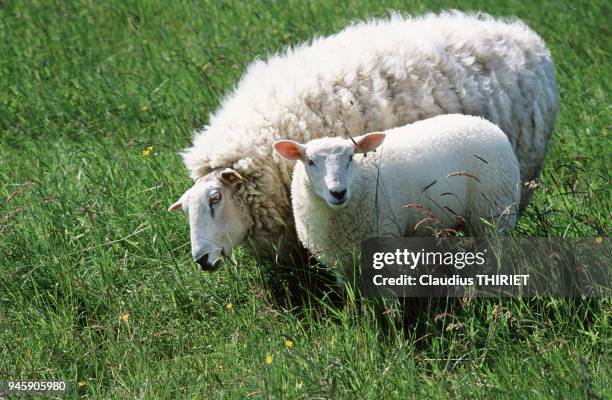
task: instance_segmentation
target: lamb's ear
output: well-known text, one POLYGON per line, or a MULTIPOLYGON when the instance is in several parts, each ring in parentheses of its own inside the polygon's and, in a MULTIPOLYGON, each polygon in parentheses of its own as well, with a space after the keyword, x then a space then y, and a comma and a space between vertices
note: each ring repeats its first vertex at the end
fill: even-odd
POLYGON ((219 173, 219 179, 222 183, 231 187, 235 186, 240 183, 247 180, 243 177, 236 171, 230 168, 226 168, 219 173))
POLYGON ((375 132, 373 133, 369 133, 365 135, 355 138, 355 143, 359 152, 366 153, 370 151, 373 151, 380 146, 383 142, 385 138, 386 134, 379 132, 375 132))
POLYGON ((305 146, 296 142, 289 140, 282 140, 274 142, 273 146, 275 151, 278 155, 287 160, 299 160, 303 159, 304 154, 305 150, 305 146))
POLYGON ((188 189, 179 199, 178 201, 177 201, 168 208, 168 211, 176 211, 180 209, 184 209, 184 205, 187 204, 189 193, 191 189, 188 189))

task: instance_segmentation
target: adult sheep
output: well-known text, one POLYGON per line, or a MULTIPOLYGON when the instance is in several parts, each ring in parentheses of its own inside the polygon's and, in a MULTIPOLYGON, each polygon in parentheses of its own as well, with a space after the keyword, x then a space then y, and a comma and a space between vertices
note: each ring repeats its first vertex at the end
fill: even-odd
MULTIPOLYGON (((194 135, 193 146, 183 152, 183 159, 195 183, 170 209, 183 208, 190 219, 192 256, 205 269, 216 267, 220 254, 248 240, 250 250, 264 256, 278 254, 289 255, 297 242, 291 214, 290 189, 293 164, 272 155, 272 142, 286 137, 302 143, 325 136, 355 136, 396 127, 441 114, 458 113, 482 116, 499 126, 507 134, 519 161, 523 183, 537 176, 541 168, 557 114, 557 98, 553 65, 549 51, 540 37, 520 21, 501 21, 489 16, 447 12, 410 18, 394 15, 388 19, 357 23, 330 37, 320 38, 251 64, 235 90, 224 99, 220 108, 210 117, 209 124, 194 135)), ((521 205, 526 206, 529 195, 523 191, 521 205)))
POLYGON ((456 230, 463 229, 472 236, 481 236, 485 231, 483 220, 487 220, 501 232, 513 229, 516 223, 520 190, 520 175, 518 162, 506 135, 495 125, 479 117, 454 114, 438 116, 380 133, 371 133, 351 139, 325 137, 302 144, 289 140, 274 142, 274 149, 282 158, 299 162, 295 168, 292 183, 292 204, 297 233, 300 241, 317 259, 341 273, 340 277, 352 277, 354 261, 362 241, 377 237, 428 236, 434 231, 449 228, 456 230), (378 152, 367 155, 378 148, 378 152))

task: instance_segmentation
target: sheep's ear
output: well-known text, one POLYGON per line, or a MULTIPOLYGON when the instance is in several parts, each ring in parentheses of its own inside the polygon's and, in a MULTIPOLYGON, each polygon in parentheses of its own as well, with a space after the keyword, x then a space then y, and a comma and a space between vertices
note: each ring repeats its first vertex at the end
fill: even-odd
POLYGON ((384 140, 386 135, 385 133, 376 132, 374 133, 369 133, 365 135, 355 138, 355 143, 358 151, 361 152, 366 153, 370 151, 374 151, 377 148, 382 144, 384 140))
POLYGON ((184 205, 187 204, 189 193, 191 189, 188 189, 177 201, 168 208, 168 211, 176 211, 180 209, 184 209, 184 205))
POLYGON ((299 160, 303 159, 304 154, 305 150, 305 146, 293 141, 289 140, 279 140, 281 141, 276 141, 273 145, 274 150, 278 155, 287 160, 299 160))
POLYGON ((227 168, 219 173, 219 178, 222 183, 230 186, 234 186, 247 180, 243 177, 236 171, 230 168, 227 168))

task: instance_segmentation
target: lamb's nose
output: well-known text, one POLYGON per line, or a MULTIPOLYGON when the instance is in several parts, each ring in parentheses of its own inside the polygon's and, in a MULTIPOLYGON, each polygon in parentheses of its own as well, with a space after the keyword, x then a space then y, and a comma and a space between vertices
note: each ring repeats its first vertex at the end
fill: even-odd
POLYGON ((330 190, 330 194, 335 198, 338 200, 342 200, 344 197, 346 193, 346 188, 345 190, 339 191, 330 190))

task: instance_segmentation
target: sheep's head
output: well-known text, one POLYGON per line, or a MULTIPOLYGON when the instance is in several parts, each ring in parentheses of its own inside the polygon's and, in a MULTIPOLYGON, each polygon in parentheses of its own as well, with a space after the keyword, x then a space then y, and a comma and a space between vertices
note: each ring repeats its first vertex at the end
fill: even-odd
POLYGON ((253 222, 251 217, 245 206, 237 199, 236 194, 244 180, 236 171, 228 168, 220 171, 216 170, 197 180, 195 184, 183 194, 177 202, 170 206, 169 210, 183 210, 189 219, 192 255, 194 260, 198 263, 203 270, 215 270, 221 265, 221 255, 229 255, 234 247, 238 246, 245 238, 253 222))
POLYGON ((335 209, 345 207, 350 199, 356 175, 356 171, 352 156, 359 152, 364 153, 375 150, 384 141, 385 133, 371 133, 352 139, 332 138, 328 137, 314 140, 306 144, 302 144, 287 140, 276 141, 273 146, 277 154, 288 160, 297 160, 304 163, 305 170, 312 189, 321 198, 331 207, 335 209))

